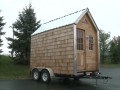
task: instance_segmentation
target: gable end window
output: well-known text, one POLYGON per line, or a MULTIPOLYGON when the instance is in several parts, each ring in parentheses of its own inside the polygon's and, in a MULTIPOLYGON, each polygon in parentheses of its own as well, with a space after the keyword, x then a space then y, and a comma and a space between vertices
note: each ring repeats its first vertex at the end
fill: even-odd
POLYGON ((89 50, 93 50, 93 36, 90 35, 89 38, 89 50))

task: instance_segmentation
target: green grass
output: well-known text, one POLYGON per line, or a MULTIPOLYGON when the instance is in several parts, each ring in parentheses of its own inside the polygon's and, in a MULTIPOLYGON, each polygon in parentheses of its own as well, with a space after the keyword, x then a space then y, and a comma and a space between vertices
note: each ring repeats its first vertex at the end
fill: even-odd
POLYGON ((108 67, 106 68, 113 67, 111 68, 120 67, 120 64, 103 64, 100 66, 104 67, 108 67))
POLYGON ((0 55, 0 80, 7 80, 22 79, 26 79, 30 77, 29 70, 29 66, 22 65, 18 65, 14 64, 12 60, 7 56, 2 55, 1 57, 0 55))

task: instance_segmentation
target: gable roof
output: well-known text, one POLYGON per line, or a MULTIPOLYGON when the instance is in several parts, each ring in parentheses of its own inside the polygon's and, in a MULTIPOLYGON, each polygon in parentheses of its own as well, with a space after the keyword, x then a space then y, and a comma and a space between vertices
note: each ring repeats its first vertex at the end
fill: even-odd
POLYGON ((46 31, 57 28, 64 26, 73 24, 77 24, 86 13, 88 13, 88 15, 90 18, 92 22, 96 29, 97 31, 98 29, 98 28, 91 14, 92 13, 90 13, 88 8, 84 9, 83 9, 79 11, 72 13, 68 15, 62 16, 64 17, 57 18, 48 22, 41 24, 40 28, 37 29, 32 35, 33 35, 46 31))

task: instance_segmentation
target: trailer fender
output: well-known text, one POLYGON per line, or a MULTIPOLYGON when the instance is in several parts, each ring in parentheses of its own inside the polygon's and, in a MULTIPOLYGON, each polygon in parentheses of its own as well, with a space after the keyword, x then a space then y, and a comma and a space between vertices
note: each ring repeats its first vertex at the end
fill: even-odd
POLYGON ((46 71, 47 69, 50 75, 51 79, 55 77, 53 70, 50 68, 46 68, 45 67, 46 71))

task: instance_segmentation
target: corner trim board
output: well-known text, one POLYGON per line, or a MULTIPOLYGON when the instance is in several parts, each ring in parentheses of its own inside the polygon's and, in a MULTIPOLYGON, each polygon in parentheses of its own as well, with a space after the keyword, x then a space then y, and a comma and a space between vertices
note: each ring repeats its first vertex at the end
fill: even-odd
POLYGON ((76 34, 76 24, 73 24, 73 28, 74 36, 74 63, 73 61, 74 65, 74 75, 77 75, 77 44, 76 37, 77 39, 76 34))

